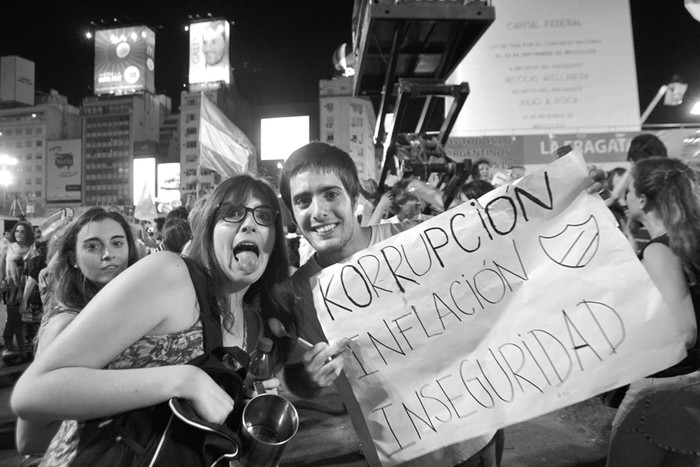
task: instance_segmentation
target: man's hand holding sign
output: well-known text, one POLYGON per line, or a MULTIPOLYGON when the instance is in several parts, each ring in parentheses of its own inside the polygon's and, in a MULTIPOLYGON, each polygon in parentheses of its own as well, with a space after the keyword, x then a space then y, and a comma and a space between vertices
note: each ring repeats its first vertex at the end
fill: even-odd
POLYGON ((569 405, 651 373, 679 361, 686 352, 673 324, 659 318, 667 308, 601 199, 583 192, 590 180, 581 154, 572 153, 513 184, 495 189, 475 203, 464 204, 329 267, 317 277, 313 299, 323 330, 331 343, 351 339, 344 368, 366 420, 383 465, 396 465, 443 447, 569 405))

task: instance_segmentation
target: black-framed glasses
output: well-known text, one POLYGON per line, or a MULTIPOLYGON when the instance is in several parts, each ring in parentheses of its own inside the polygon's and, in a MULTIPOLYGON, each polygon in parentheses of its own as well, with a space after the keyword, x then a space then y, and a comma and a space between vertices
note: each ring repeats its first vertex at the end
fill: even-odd
POLYGON ((248 212, 252 213, 256 223, 261 226, 270 226, 274 224, 277 215, 277 211, 268 206, 263 205, 251 208, 243 206, 237 206, 231 209, 223 219, 225 222, 234 223, 242 222, 247 215, 248 212))

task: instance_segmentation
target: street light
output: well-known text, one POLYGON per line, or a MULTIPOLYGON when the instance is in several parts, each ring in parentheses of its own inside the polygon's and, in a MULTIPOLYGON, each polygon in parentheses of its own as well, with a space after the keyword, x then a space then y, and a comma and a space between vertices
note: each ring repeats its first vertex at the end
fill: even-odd
POLYGON ((11 173, 7 170, 9 166, 13 166, 17 164, 18 160, 11 156, 4 154, 0 154, 0 184, 3 188, 3 208, 2 213, 5 214, 6 210, 6 200, 7 188, 11 185, 13 181, 13 177, 11 173))
POLYGON ((688 85, 682 82, 680 77, 678 75, 674 75, 670 83, 661 85, 655 96, 641 115, 640 120, 640 124, 643 124, 660 101, 665 95, 664 105, 669 106, 678 106, 683 102, 683 98, 687 89, 688 85))

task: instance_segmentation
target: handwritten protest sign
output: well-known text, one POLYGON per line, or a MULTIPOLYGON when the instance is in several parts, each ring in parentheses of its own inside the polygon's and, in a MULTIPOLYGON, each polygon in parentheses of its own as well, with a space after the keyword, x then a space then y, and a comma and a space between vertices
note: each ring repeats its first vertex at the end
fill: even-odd
POLYGON ((345 370, 357 398, 383 465, 397 465, 435 450, 580 401, 672 365, 686 354, 679 331, 669 318, 668 309, 603 202, 598 197, 585 194, 587 170, 581 154, 572 153, 511 185, 493 191, 475 203, 466 203, 322 271, 314 291, 315 306, 328 339, 351 337, 351 356, 345 370))

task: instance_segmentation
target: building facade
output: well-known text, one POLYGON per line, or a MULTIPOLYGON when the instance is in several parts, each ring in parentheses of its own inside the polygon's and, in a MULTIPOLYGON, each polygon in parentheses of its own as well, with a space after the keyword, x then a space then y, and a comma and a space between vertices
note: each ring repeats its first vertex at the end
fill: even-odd
POLYGON ((3 214, 9 214, 10 207, 14 205, 14 215, 18 214, 19 208, 26 213, 28 203, 32 211, 35 204, 42 208, 46 197, 46 181, 48 168, 46 163, 47 149, 53 142, 80 137, 81 133, 79 109, 68 104, 67 98, 52 90, 48 95, 37 94, 34 106, 20 106, 0 109, 0 155, 5 156, 0 161, 0 171, 4 175, 0 181, 3 191, 4 205, 3 214))

